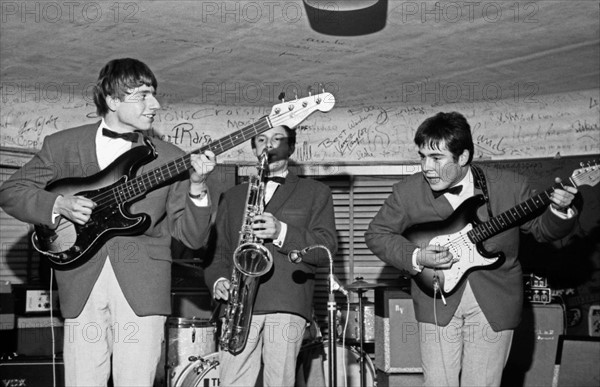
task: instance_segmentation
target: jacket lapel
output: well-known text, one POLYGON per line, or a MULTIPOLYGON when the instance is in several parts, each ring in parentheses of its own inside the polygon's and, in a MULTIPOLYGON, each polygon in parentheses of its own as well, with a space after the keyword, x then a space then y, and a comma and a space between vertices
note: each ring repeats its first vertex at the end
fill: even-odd
POLYGON ((78 144, 80 160, 82 166, 94 165, 95 169, 90 169, 86 168, 83 172, 87 176, 99 172, 99 163, 97 158, 97 154, 95 138, 97 130, 102 121, 96 122, 98 123, 87 125, 78 140, 79 144, 78 144))
POLYGON ((445 196, 441 196, 436 199, 433 195, 431 188, 423 176, 421 182, 423 186, 422 192, 427 199, 430 207, 441 219, 446 219, 451 215, 453 211, 452 207, 448 201, 445 196))
POLYGON ((299 177, 290 171, 286 178, 285 184, 279 186, 273 195, 271 199, 265 208, 265 212, 268 212, 273 214, 279 211, 282 206, 288 199, 293 192, 295 188, 299 181, 299 177))

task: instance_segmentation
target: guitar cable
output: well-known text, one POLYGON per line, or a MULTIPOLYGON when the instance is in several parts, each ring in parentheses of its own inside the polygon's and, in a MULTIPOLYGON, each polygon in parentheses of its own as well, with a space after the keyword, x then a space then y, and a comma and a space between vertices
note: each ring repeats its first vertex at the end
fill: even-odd
POLYGON ((50 270, 49 293, 50 301, 49 299, 50 311, 50 319, 51 337, 52 359, 52 364, 53 386, 55 387, 57 386, 56 379, 56 352, 55 333, 54 328, 55 328, 53 311, 54 307, 53 298, 53 276, 54 270, 52 267, 50 270))
POLYGON ((446 305, 445 299, 439 285, 439 279, 437 273, 434 274, 433 285, 434 290, 433 299, 433 308, 434 320, 436 331, 439 341, 438 341, 442 363, 442 368, 444 372, 444 376, 446 383, 446 385, 450 385, 448 378, 447 371, 446 362, 444 358, 444 354, 442 345, 441 340, 441 328, 438 324, 436 302, 436 294, 439 292, 444 305, 446 305))
MULTIPOLYGON (((348 327, 348 323, 350 318, 350 298, 348 293, 347 292, 344 294, 346 298, 346 318, 344 322, 344 325, 342 329, 342 349, 345 349, 344 344, 346 343, 346 332, 348 327)), ((347 367, 343 367, 344 387, 348 387, 347 367)), ((343 365, 347 364, 347 355, 345 350, 342 353, 342 363, 343 365)), ((330 351, 337 350, 337 345, 335 349, 330 349, 330 351)), ((337 364, 333 365, 338 369, 337 368, 337 364)), ((360 375, 361 370, 358 374, 360 375)), ((362 332, 359 333, 362 334, 362 332)), ((331 357, 331 352, 330 355, 331 357)), ((337 356, 336 359, 337 361, 337 356)))

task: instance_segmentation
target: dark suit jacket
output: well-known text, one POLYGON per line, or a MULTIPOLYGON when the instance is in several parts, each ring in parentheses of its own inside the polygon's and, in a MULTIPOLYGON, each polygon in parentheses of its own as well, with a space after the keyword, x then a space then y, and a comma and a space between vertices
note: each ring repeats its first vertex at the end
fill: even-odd
MULTIPOLYGON (((321 249, 314 249, 304 256, 302 262, 293 265, 286 255, 292 250, 319 244, 327 247, 334 257, 337 247, 337 239, 332 196, 329 188, 323 184, 314 180, 302 179, 290 172, 284 185, 279 186, 264 211, 271 213, 279 220, 286 223, 288 227, 286 238, 281 248, 274 246, 271 241, 265 241, 265 245, 273 255, 273 270, 262 276, 254 306, 254 314, 277 312, 284 312, 300 315, 309 321, 311 318, 316 266, 329 264, 327 254, 321 249)), ((216 251, 212 262, 205 270, 206 283, 211 291, 216 280, 222 277, 231 279, 233 264, 233 251, 237 248, 244 213, 248 184, 242 184, 232 188, 222 196, 217 214, 216 229, 216 251)))
MULTIPOLYGON (((124 294, 136 314, 141 315, 170 314, 171 260, 171 236, 178 239, 191 248, 199 248, 204 244, 210 220, 210 207, 198 207, 188 198, 189 182, 184 173, 181 179, 152 191, 131 206, 131 213, 143 212, 151 216, 151 226, 140 236, 112 238, 86 263, 72 270, 56 271, 62 313, 65 318, 76 317, 81 311, 99 275, 108 254, 117 278, 124 294)), ((51 226, 52 209, 58 194, 43 190, 47 184, 62 178, 91 176, 99 171, 96 153, 95 136, 99 123, 61 131, 45 138, 41 151, 0 187, 0 203, 7 213, 27 223, 51 226)), ((152 139, 159 157, 142 167, 138 174, 159 166, 185 153, 175 146, 159 140, 152 139)), ((142 146, 141 140, 133 146, 142 146)))
MULTIPOLYGON (((476 298, 492 327, 495 331, 515 328, 519 323, 523 299, 522 268, 517 258, 520 232, 532 234, 538 242, 546 242, 565 237, 574 225, 577 219, 562 220, 547 209, 542 215, 518 227, 510 229, 484 242, 484 247, 488 252, 502 251, 507 258, 498 268, 490 270, 477 270, 468 275, 468 280, 476 298)), ((416 224, 440 221, 449 217, 454 211, 445 196, 434 199, 431 189, 420 172, 394 185, 392 192, 370 224, 365 236, 368 247, 382 260, 406 272, 417 274, 412 267, 412 255, 417 246, 402 236, 403 231, 416 224)), ((485 168, 484 172, 487 182, 493 216, 495 216, 524 201, 533 195, 526 178, 510 171, 485 168)), ((412 281, 411 289, 417 320, 422 322, 434 323, 433 300, 412 281)), ((466 285, 465 280, 456 291, 446 298, 447 305, 443 304, 438 295, 436 303, 438 323, 442 326, 447 325, 457 308, 466 285)), ((488 219, 487 209, 485 205, 478 209, 478 217, 483 221, 488 219)), ((483 193, 476 188, 475 195, 483 193)))

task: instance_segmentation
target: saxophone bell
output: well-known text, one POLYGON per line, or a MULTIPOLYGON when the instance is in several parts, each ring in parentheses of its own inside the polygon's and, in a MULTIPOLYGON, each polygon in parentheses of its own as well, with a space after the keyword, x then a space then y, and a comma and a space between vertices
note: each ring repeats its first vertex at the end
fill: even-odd
POLYGON ((271 270, 273 263, 272 253, 263 245, 258 243, 246 243, 239 246, 234 253, 234 264, 237 270, 238 270, 243 274, 250 277, 258 277, 267 273, 271 270))

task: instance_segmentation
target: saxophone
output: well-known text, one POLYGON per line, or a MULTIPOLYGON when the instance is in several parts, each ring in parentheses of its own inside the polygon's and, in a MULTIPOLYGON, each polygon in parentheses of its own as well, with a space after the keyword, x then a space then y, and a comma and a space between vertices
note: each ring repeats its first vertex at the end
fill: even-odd
POLYGON ((255 298, 259 283, 259 277, 270 271, 273 264, 273 259, 271 253, 263 244, 263 240, 255 236, 252 227, 255 216, 263 213, 265 188, 264 177, 268 164, 268 155, 266 151, 259 157, 258 174, 250 177, 245 210, 238 245, 233 254, 234 269, 232 275, 228 301, 222 327, 220 342, 220 348, 235 355, 242 351, 247 341, 255 298))

